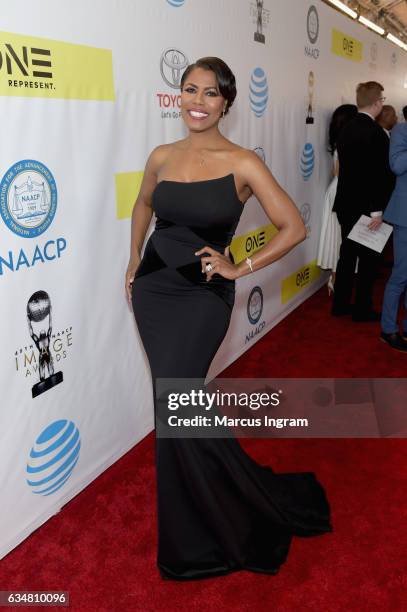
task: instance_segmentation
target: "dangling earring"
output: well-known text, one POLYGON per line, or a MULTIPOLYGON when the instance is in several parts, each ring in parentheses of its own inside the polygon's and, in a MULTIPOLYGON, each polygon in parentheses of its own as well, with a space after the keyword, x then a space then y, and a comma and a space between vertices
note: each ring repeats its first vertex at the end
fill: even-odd
POLYGON ((225 108, 224 106, 222 113, 222 119, 224 119, 225 113, 226 106, 225 108))

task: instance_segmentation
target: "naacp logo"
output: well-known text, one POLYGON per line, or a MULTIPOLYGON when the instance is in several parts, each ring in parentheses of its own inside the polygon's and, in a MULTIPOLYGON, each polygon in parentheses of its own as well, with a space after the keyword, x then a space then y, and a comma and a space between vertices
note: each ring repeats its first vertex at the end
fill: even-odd
POLYGON ((166 84, 173 88, 178 89, 180 88, 180 84, 182 73, 189 63, 185 54, 180 50, 173 48, 168 48, 162 53, 160 61, 160 67, 161 75, 166 84))
POLYGON ((265 153, 263 148, 261 147, 257 147, 253 149, 254 153, 265 163, 265 153))
POLYGON ((308 181, 311 177, 314 169, 315 159, 314 149, 312 144, 308 142, 304 146, 301 156, 300 165, 300 169, 302 176, 305 181, 308 181))
POLYGON ((310 220, 311 218, 311 207, 309 203, 303 203, 300 209, 300 213, 304 224, 306 229, 306 237, 308 238, 311 232, 310 220))
POLYGON ((319 18, 318 13, 314 5, 311 5, 308 11, 307 16, 307 23, 306 21, 307 28, 307 32, 309 40, 311 44, 315 44, 318 38, 319 32, 319 18))
POLYGON ((319 20, 318 13, 314 5, 311 5, 309 9, 307 14, 306 25, 307 34, 309 42, 306 43, 304 47, 304 53, 306 56, 316 60, 319 58, 320 50, 314 46, 318 39, 319 33, 319 20))
POLYGON ((251 108, 256 117, 261 117, 266 110, 268 98, 268 87, 266 74, 261 67, 256 67, 253 71, 251 75, 249 89, 249 96, 251 108))
POLYGON ((305 203, 301 206, 300 213, 303 221, 306 226, 309 223, 311 215, 311 208, 309 204, 305 203))
POLYGON ((258 322, 261 316, 263 308, 263 294, 261 289, 259 286, 255 286, 251 291, 248 299, 247 308, 247 313, 249 321, 254 325, 258 322))
POLYGON ((376 42, 373 42, 370 46, 370 60, 369 65, 370 69, 375 70, 377 69, 378 49, 376 42))
POLYGON ((263 294, 261 289, 259 286, 255 286, 250 292, 247 304, 247 313, 249 321, 254 327, 251 328, 245 336, 245 344, 253 340, 264 328, 266 324, 265 320, 260 321, 263 309, 263 294))
POLYGON ((29 238, 37 237, 48 229, 55 215, 57 204, 57 190, 54 178, 49 169, 43 163, 33 160, 23 160, 13 165, 2 178, 0 185, 0 213, 7 227, 16 234, 22 237, 29 238))
POLYGON ((44 429, 37 438, 29 454, 26 471, 27 475, 27 482, 33 493, 47 496, 55 492, 63 486, 69 478, 78 461, 81 445, 79 429, 72 421, 62 419, 53 422, 44 429))

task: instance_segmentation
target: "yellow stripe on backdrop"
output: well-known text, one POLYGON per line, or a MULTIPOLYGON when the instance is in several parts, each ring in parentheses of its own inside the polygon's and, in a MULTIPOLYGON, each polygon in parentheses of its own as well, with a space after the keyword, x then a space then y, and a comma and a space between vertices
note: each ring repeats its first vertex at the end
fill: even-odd
POLYGON ((363 43, 357 39, 352 37, 347 34, 335 29, 332 29, 332 43, 331 50, 333 54, 337 55, 356 62, 361 62, 363 59, 363 43))
POLYGON ((281 301, 283 305, 290 300, 313 282, 318 279, 321 273, 321 269, 317 265, 316 260, 313 260, 290 275, 281 282, 281 301))
POLYGON ((277 228, 271 223, 259 227, 249 232, 235 237, 232 241, 230 249, 234 259, 235 263, 238 263, 250 255, 254 253, 267 243, 272 237, 278 233, 277 228))
POLYGON ((130 218, 132 213, 133 207, 139 192, 144 172, 142 171, 132 171, 134 172, 118 173, 115 175, 116 197, 116 207, 117 219, 123 219, 130 218))
POLYGON ((110 50, 5 32, 0 32, 0 96, 8 96, 111 101, 115 100, 112 54, 110 50))

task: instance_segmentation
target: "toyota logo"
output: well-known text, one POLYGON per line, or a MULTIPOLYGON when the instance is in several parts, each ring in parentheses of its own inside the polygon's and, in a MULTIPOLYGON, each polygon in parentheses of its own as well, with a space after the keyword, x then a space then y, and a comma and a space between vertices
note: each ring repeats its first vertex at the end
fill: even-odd
POLYGON ((178 89, 180 88, 180 82, 182 73, 189 63, 185 54, 180 50, 173 48, 168 48, 162 53, 160 61, 160 69, 161 75, 166 84, 173 88, 178 89))

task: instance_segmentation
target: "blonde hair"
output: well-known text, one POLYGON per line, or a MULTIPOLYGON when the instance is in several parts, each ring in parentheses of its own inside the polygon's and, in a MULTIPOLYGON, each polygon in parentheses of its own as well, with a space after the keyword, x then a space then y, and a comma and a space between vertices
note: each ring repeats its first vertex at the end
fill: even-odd
POLYGON ((356 98, 357 106, 360 108, 371 106, 381 98, 381 94, 384 89, 380 83, 373 81, 367 81, 369 82, 359 83, 356 89, 356 98))

